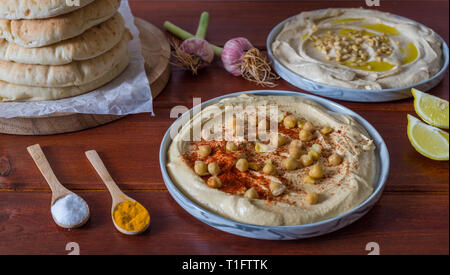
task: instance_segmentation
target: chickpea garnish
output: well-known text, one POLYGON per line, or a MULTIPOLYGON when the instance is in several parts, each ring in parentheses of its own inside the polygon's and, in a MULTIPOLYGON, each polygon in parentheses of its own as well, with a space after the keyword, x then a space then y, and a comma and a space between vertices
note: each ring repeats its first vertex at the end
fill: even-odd
POLYGON ((303 129, 310 132, 314 131, 315 127, 314 126, 311 122, 306 122, 303 126, 303 128, 301 129, 303 129))
POLYGON ((226 150, 229 151, 233 152, 237 150, 238 148, 238 146, 233 142, 230 141, 226 143, 226 150))
POLYGON ((311 141, 314 137, 312 133, 311 132, 304 129, 302 129, 299 133, 299 139, 302 141, 311 141))
POLYGON ((283 121, 283 125, 288 129, 294 128, 297 124, 297 118, 293 117, 295 116, 289 115, 285 117, 283 121))
POLYGON ((208 145, 201 145, 200 147, 199 145, 198 152, 199 156, 204 157, 206 157, 210 155, 211 151, 211 147, 208 145))
POLYGON ((255 149, 256 153, 264 153, 269 151, 269 146, 267 144, 261 143, 256 143, 255 145, 255 149))
POLYGON ((311 204, 309 205, 316 204, 318 201, 318 194, 314 192, 310 193, 308 193, 305 198, 306 203, 311 204))
POLYGON ((301 162, 304 167, 306 167, 312 165, 314 161, 313 157, 309 155, 302 155, 300 159, 301 162))
POLYGON ((329 163, 333 165, 338 165, 342 163, 342 157, 337 154, 338 153, 333 153, 328 159, 329 163))
POLYGON ((304 179, 304 183, 311 184, 315 184, 316 180, 315 182, 315 179, 309 176, 306 176, 304 179))
POLYGON ((205 162, 201 161, 195 161, 194 168, 195 173, 200 176, 203 176, 207 174, 207 166, 205 162))
POLYGON ((282 161, 282 165, 285 170, 294 170, 298 168, 299 164, 297 160, 294 158, 291 157, 287 158, 282 161))
POLYGON ((324 176, 322 167, 318 164, 315 164, 311 169, 309 172, 309 176, 315 179, 319 179, 323 177, 324 176))
POLYGON ((285 136, 279 134, 274 136, 273 136, 271 140, 272 145, 279 147, 284 145, 285 143, 286 145, 287 139, 285 136))
POLYGON ((267 162, 263 168, 263 172, 266 174, 273 174, 275 171, 275 167, 271 162, 267 162))
POLYGON ((318 160, 320 156, 321 155, 317 152, 313 150, 311 150, 308 152, 308 156, 309 155, 311 156, 313 160, 318 160))
POLYGON ((292 140, 290 144, 289 143, 288 153, 289 151, 289 156, 295 158, 299 158, 301 155, 302 142, 299 140, 292 140))
POLYGON ((257 163, 253 162, 249 162, 249 169, 256 171, 260 170, 259 169, 259 167, 257 163))
POLYGON ((216 176, 216 175, 220 174, 221 170, 219 166, 216 162, 212 162, 208 164, 208 172, 212 175, 216 176))
POLYGON ((259 197, 259 196, 255 189, 253 187, 249 189, 244 193, 244 197, 251 199, 258 199, 259 197))
POLYGON ((222 186, 222 182, 221 182, 220 178, 219 178, 215 176, 211 177, 210 177, 207 182, 207 185, 212 188, 220 188, 222 186))
POLYGON ((313 144, 311 148, 311 150, 312 150, 320 154, 322 151, 322 146, 319 144, 313 144))
POLYGON ((289 147, 288 153, 289 151, 289 156, 290 158, 294 158, 296 159, 300 157, 301 155, 301 151, 299 147, 289 147))
POLYGON ((289 148, 297 148, 301 149, 303 144, 301 143, 303 142, 297 139, 295 139, 291 141, 289 145, 289 148))
POLYGON ((333 130, 331 127, 327 126, 326 126, 322 128, 320 132, 322 133, 320 134, 326 135, 330 134, 333 130))
POLYGON ((246 172, 248 170, 249 166, 248 161, 245 159, 242 158, 238 160, 236 164, 236 168, 240 171, 242 172, 246 172))
POLYGON ((284 185, 280 183, 276 182, 271 182, 269 185, 269 187, 271 191, 272 195, 277 196, 281 195, 285 190, 286 189, 284 185))

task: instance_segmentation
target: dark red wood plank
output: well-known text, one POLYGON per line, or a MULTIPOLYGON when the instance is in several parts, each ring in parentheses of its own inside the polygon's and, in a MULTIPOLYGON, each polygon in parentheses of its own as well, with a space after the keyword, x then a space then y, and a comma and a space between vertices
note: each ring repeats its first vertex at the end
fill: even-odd
MULTIPOLYGON (((192 106, 192 97, 200 97, 204 101, 224 94, 261 88, 240 78, 233 77, 222 69, 217 60, 213 65, 195 77, 180 68, 174 68, 168 88, 155 100, 155 117, 145 114, 129 116, 114 123, 82 132, 44 137, 23 137, 0 135, 0 254, 64 254, 66 242, 75 241, 80 242, 82 254, 121 253, 178 254, 182 253, 207 254, 267 254, 336 254, 340 253, 363 254, 366 242, 379 241, 382 254, 448 254, 448 162, 437 162, 424 158, 413 149, 406 136, 406 113, 414 114, 412 99, 386 103, 365 103, 337 102, 356 111, 371 123, 385 139, 390 152, 391 168, 385 193, 379 204, 365 217, 356 223, 333 234, 307 240, 283 242, 260 241, 229 235, 211 228, 194 219, 177 205, 165 190, 160 171, 158 153, 162 136, 174 119, 169 117, 170 109, 177 105, 192 106), (50 196, 47 185, 26 151, 26 146, 41 143, 59 178, 68 188, 80 191, 95 212, 86 228, 69 232, 60 230, 54 225, 48 212, 50 196), (84 150, 96 149, 121 187, 149 207, 152 214, 152 229, 142 236, 126 237, 115 231, 109 217, 110 198, 101 182, 84 156, 84 150)), ((361 1, 253 1, 176 1, 130 1, 135 14, 159 26, 167 19, 191 30, 195 28, 200 13, 204 10, 210 11, 212 18, 208 39, 220 45, 232 36, 247 36, 257 47, 264 48, 266 36, 272 27, 285 18, 301 11, 335 6, 352 7, 360 5, 361 1)), ((432 28, 448 42, 448 1, 385 1, 380 8, 419 21, 432 28)), ((448 71, 445 80, 430 92, 448 100, 448 71)), ((276 89, 301 91, 280 79, 276 89)))
POLYGON ((0 203, 0 254, 14 253, 19 254, 67 254, 65 247, 68 242, 78 242, 81 254, 257 254, 367 254, 365 247, 368 242, 378 242, 381 254, 444 254, 449 252, 449 241, 448 228, 449 224, 448 195, 433 194, 385 193, 379 203, 365 216, 350 226, 330 234, 310 239, 291 241, 273 241, 249 239, 222 232, 208 226, 189 215, 173 200, 167 192, 133 192, 127 193, 148 208, 151 214, 151 229, 144 234, 137 236, 126 236, 116 231, 109 216, 111 200, 108 192, 78 192, 88 202, 91 212, 91 218, 87 225, 82 228, 69 231, 58 228, 53 222, 49 212, 50 192, 2 192, 0 203))
MULTIPOLYGON (((265 48, 267 37, 272 28, 285 19, 304 11, 334 7, 366 7, 364 1, 254 1, 185 1, 181 3, 177 1, 146 1, 135 0, 129 2, 135 15, 145 19, 162 28, 164 20, 169 20, 191 32, 195 32, 201 11, 208 11, 211 15, 209 30, 207 37, 212 44, 223 45, 228 39, 245 35, 256 47, 265 48)), ((394 1, 382 0, 380 6, 375 9, 404 16, 426 25, 434 30, 448 42, 448 30, 449 20, 448 13, 449 1, 394 1)))

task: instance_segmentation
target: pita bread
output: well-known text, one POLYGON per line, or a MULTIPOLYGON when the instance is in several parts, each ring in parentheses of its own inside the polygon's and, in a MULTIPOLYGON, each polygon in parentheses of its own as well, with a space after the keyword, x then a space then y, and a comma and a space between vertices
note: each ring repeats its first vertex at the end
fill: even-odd
POLYGON ((52 17, 68 13, 83 7, 94 1, 95 0, 80 0, 78 6, 74 5, 68 5, 66 0, 0 0, 0 19, 9 19, 13 20, 20 19, 39 19, 52 17))
POLYGON ((95 58, 83 61, 78 61, 59 66, 37 65, 33 65, 4 61, 0 61, 0 80, 14 84, 29 86, 44 87, 64 87, 84 85, 93 81, 99 78, 118 63, 124 54, 128 52, 128 43, 131 38, 131 33, 127 30, 124 34, 120 42, 109 51, 95 58))
POLYGON ((121 39, 125 30, 124 20, 120 14, 116 13, 112 18, 88 30, 81 35, 71 39, 67 40, 48 46, 37 48, 27 48, 17 44, 11 43, 4 39, 0 39, 0 60, 27 64, 44 65, 63 65, 68 64, 74 61, 79 61, 91 59, 103 54, 113 48, 121 39))
POLYGON ((0 81, 0 102, 23 101, 35 101, 56 100, 76 96, 90 92, 110 82, 116 78, 125 70, 129 63, 130 59, 128 52, 122 58, 119 63, 112 67, 101 77, 92 82, 83 85, 57 88, 34 87, 18 85, 0 81))
POLYGON ((4 38, 10 42, 29 48, 46 46, 68 39, 78 36, 87 30, 111 18, 116 12, 120 4, 120 0, 97 0, 92 3, 82 8, 70 13, 47 19, 19 20, 14 20, 0 19, 0 38, 4 38))

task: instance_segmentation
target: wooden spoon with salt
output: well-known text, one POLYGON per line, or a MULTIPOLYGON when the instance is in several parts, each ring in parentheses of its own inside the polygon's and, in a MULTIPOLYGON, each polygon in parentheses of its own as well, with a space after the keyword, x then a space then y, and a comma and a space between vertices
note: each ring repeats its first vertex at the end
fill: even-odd
MULTIPOLYGON (((49 185, 52 192, 51 207, 55 204, 56 201, 62 198, 72 194, 79 196, 74 193, 63 186, 59 181, 53 171, 39 144, 27 147, 27 150, 33 159, 37 166, 49 185)), ((69 229, 74 228, 80 227, 86 223, 90 216, 89 206, 88 208, 87 206, 88 211, 86 217, 82 221, 77 224, 69 225, 60 224, 57 220, 52 214, 53 219, 58 226, 69 229)), ((86 205, 88 204, 80 197, 86 205)))
POLYGON ((142 230, 136 231, 128 231, 123 229, 117 225, 115 220, 113 214, 117 206, 121 203, 128 201, 137 202, 122 192, 113 179, 107 170, 103 162, 98 154, 95 150, 91 150, 86 152, 85 153, 88 159, 103 181, 109 191, 112 198, 112 203, 111 214, 114 225, 118 231, 124 234, 129 235, 135 235, 139 234, 143 232, 148 228, 150 224, 150 219, 147 224, 142 230))

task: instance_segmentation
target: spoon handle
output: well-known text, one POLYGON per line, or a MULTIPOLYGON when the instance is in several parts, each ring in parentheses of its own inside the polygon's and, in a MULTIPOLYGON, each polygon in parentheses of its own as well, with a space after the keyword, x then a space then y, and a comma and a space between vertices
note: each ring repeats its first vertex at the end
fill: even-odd
POLYGON ((67 192, 68 190, 63 187, 58 180, 52 169, 39 144, 34 144, 36 145, 28 146, 27 150, 33 159, 38 168, 46 180, 51 189, 53 193, 56 197, 60 194, 67 192))
POLYGON ((112 196, 113 200, 115 200, 125 195, 118 187, 106 168, 103 162, 98 154, 95 150, 91 150, 86 152, 85 153, 88 159, 105 184, 112 196))

